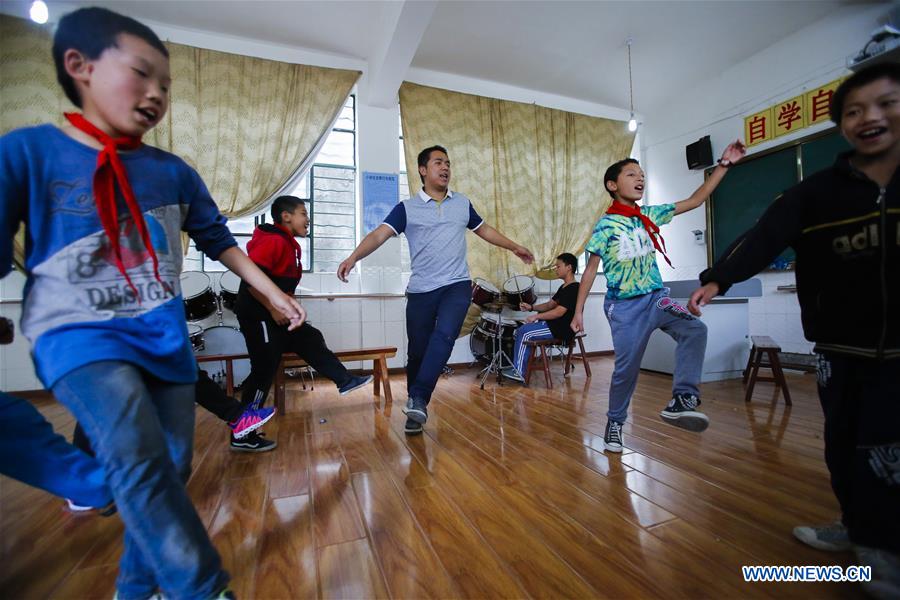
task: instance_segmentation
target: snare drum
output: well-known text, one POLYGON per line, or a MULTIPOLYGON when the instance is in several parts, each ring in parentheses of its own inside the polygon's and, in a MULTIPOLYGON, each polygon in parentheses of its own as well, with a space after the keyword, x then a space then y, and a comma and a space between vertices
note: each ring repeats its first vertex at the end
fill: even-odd
MULTIPOLYGON (((490 362, 495 352, 496 338, 492 334, 485 331, 478 325, 475 325, 472 330, 469 339, 470 350, 477 361, 490 362)), ((500 345, 502 349, 509 357, 513 356, 514 337, 500 337, 500 345)))
POLYGON ((515 330, 519 327, 520 323, 514 320, 502 316, 495 313, 482 313, 479 322, 477 326, 490 335, 498 335, 498 331, 501 337, 506 337, 513 338, 515 334, 515 330))
POLYGON ((187 325, 190 342, 194 352, 200 351, 204 349, 204 333, 202 327, 192 323, 188 323, 187 325))
POLYGON ((524 275, 517 275, 510 278, 504 283, 503 287, 506 303, 517 310, 522 302, 532 305, 537 302, 537 297, 534 291, 535 283, 534 279, 530 276, 524 275))
POLYGON ((197 271, 187 271, 182 273, 180 277, 182 293, 184 299, 186 318, 191 321, 200 320, 209 316, 217 311, 216 297, 212 289, 210 278, 206 273, 197 271))
POLYGON ((494 285, 482 278, 476 278, 473 280, 472 297, 472 302, 477 305, 482 307, 492 303, 496 303, 500 301, 501 293, 494 285))
MULTIPOLYGON (((204 348, 194 353, 198 356, 205 356, 221 354, 247 354, 247 348, 244 338, 240 331, 232 327, 221 325, 207 328, 203 333, 204 348)), ((232 360, 233 370, 233 383, 235 387, 239 387, 249 375, 251 370, 249 359, 232 360)), ((211 374, 220 372, 224 374, 226 370, 226 361, 211 361, 201 363, 203 369, 211 374)))
POLYGON ((223 307, 234 312, 234 308, 241 280, 237 275, 230 271, 224 271, 219 279, 220 295, 223 307))

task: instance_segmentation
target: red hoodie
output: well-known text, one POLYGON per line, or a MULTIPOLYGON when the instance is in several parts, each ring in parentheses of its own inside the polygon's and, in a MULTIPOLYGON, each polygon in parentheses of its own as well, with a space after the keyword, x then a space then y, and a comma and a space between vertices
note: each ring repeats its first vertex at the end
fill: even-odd
MULTIPOLYGON (((285 293, 293 296, 302 276, 301 247, 291 232, 281 224, 265 224, 257 227, 247 245, 247 252, 250 259, 285 293)), ((249 287, 242 280, 234 310, 240 317, 267 317, 270 313, 249 292, 249 287)))

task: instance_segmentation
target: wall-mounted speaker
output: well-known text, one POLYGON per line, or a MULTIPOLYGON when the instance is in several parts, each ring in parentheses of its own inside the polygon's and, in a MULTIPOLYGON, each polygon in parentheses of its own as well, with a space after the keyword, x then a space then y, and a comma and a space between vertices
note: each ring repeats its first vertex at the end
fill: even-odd
POLYGON ((711 143, 709 136, 705 136, 693 144, 686 146, 686 154, 687 164, 689 169, 702 169, 711 166, 713 163, 711 143))

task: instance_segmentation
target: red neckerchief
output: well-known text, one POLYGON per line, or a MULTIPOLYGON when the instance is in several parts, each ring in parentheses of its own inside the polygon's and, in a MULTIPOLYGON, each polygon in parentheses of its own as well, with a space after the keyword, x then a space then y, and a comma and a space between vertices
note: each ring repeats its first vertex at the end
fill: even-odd
POLYGON ((132 282, 122 261, 117 207, 115 195, 115 182, 119 187, 139 232, 140 236, 152 259, 155 277, 166 290, 170 288, 161 280, 158 269, 158 259, 151 241, 146 223, 128 180, 127 173, 118 154, 118 149, 133 150, 139 148, 142 143, 140 137, 128 137, 113 138, 98 128, 78 113, 64 113, 65 117, 74 127, 96 139, 104 146, 98 155, 96 169, 93 176, 93 192, 99 218, 112 247, 117 268, 124 277, 140 303, 140 295, 132 282))
POLYGON ((665 243, 658 226, 649 218, 641 212, 639 207, 635 206, 631 207, 614 200, 608 209, 607 214, 639 218, 644 228, 647 232, 656 250, 661 253, 671 268, 672 264, 665 252, 665 243))

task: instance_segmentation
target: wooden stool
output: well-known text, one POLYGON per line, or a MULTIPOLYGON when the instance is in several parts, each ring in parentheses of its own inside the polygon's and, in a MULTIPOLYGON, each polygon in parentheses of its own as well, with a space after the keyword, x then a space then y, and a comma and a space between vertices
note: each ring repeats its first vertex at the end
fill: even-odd
POLYGON ((549 367, 549 362, 547 352, 547 347, 563 345, 561 341, 557 339, 542 339, 538 340, 527 340, 524 345, 533 349, 526 366, 526 371, 524 375, 525 385, 528 386, 530 382, 530 377, 534 363, 540 360, 547 387, 551 389, 553 388, 549 367))
POLYGON ((575 335, 568 343, 568 352, 566 358, 564 375, 568 376, 569 372, 575 369, 574 364, 572 364, 573 353, 576 341, 578 342, 580 356, 574 357, 582 361, 586 374, 586 378, 592 378, 592 373, 586 355, 583 339, 587 335, 583 332, 575 335))
POLYGON ((526 371, 523 375, 525 380, 525 385, 529 386, 532 369, 535 363, 540 361, 547 387, 553 389, 549 366, 548 348, 558 346, 567 348, 567 352, 564 369, 564 375, 567 376, 575 368, 572 362, 575 343, 578 342, 580 355, 573 358, 581 360, 585 368, 586 375, 589 379, 592 375, 583 344, 584 333, 580 333, 566 343, 558 339, 527 340, 524 344, 533 349, 526 367, 526 371))
POLYGON ((792 403, 778 354, 782 348, 771 338, 767 336, 751 336, 752 346, 747 365, 743 373, 743 382, 748 384, 744 402, 750 402, 756 381, 776 383, 776 390, 780 388, 784 396, 785 404, 790 407, 792 403), (768 368, 772 371, 773 377, 758 377, 758 371, 760 367, 768 368), (767 363, 762 362, 764 354, 768 359, 767 363))

